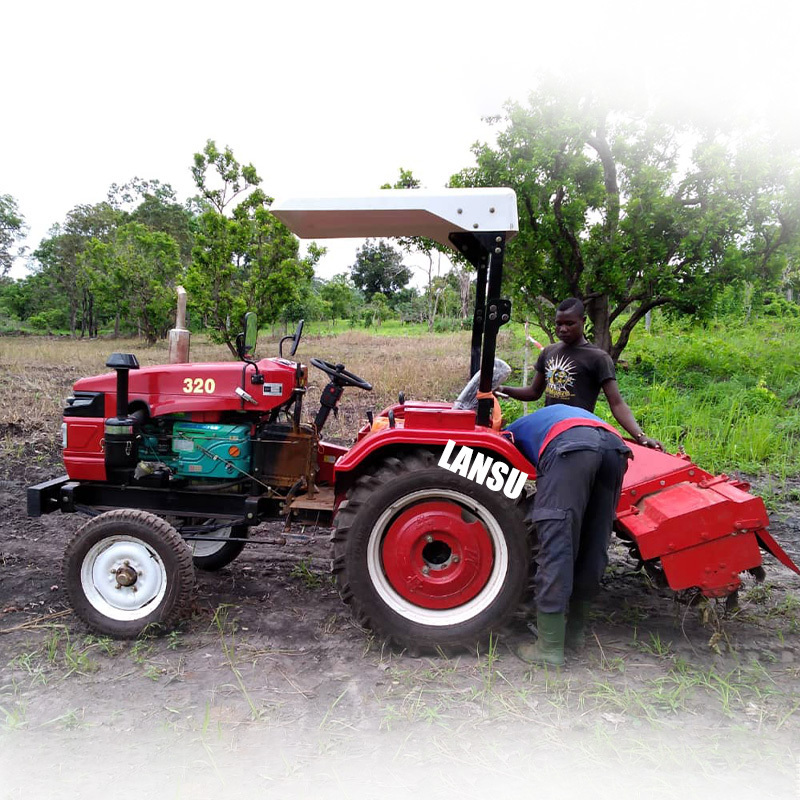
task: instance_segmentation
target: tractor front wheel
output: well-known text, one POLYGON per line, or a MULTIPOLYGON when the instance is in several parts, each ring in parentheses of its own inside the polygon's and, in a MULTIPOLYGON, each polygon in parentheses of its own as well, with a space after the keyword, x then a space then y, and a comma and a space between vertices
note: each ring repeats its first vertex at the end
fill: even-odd
POLYGON ((496 492, 438 466, 435 454, 426 450, 407 455, 402 459, 386 458, 375 471, 358 479, 337 512, 333 537, 333 568, 341 596, 352 608, 358 621, 384 638, 412 651, 476 647, 498 631, 515 611, 526 588, 530 557, 527 530, 521 507, 496 492))
POLYGON ((149 626, 155 624, 164 629, 171 627, 188 607, 194 586, 194 575, 191 550, 174 528, 158 516, 140 510, 115 510, 98 515, 78 530, 65 552, 63 571, 68 595, 73 609, 84 622, 99 633, 119 638, 134 638, 149 626))
MULTIPOLYGON (((242 541, 208 541, 201 539, 187 540, 192 552, 194 566, 198 569, 205 571, 218 571, 232 562, 242 553, 246 543, 242 541)), ((237 525, 215 530, 209 530, 208 536, 220 539, 246 539, 248 535, 248 527, 244 525, 237 525)), ((197 531, 198 535, 202 535, 203 531, 197 531)))

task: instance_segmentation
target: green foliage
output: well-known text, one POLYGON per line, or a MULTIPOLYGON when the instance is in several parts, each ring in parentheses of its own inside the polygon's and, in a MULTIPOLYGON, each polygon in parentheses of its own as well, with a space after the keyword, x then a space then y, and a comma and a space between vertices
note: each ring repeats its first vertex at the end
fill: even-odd
POLYGON ((389 244, 381 240, 377 242, 368 239, 362 247, 357 251, 355 264, 351 268, 351 276, 353 283, 371 300, 378 292, 388 298, 407 285, 411 277, 411 272, 402 264, 402 255, 389 244))
POLYGON ((187 270, 186 284, 191 306, 209 328, 213 341, 226 344, 235 355, 234 341, 243 315, 248 310, 257 311, 262 322, 270 323, 302 312, 302 304, 307 300, 315 264, 325 251, 313 245, 305 258, 300 259, 297 239, 268 211, 272 200, 258 186, 261 181, 252 165, 241 166, 228 147, 222 152, 210 140, 202 153, 196 154, 192 171, 196 184, 207 204, 197 223, 192 266, 187 270), (246 191, 250 192, 233 209, 230 217, 223 213, 233 200, 246 191), (219 186, 211 189, 212 176, 219 186))
POLYGON ((15 249, 16 244, 23 239, 26 231, 25 220, 18 208, 17 201, 9 194, 0 194, 0 278, 6 275, 13 263, 16 256, 21 255, 21 251, 15 249))
POLYGON ((464 320, 460 318, 444 317, 438 317, 435 322, 434 327, 434 332, 439 333, 448 333, 467 329, 467 327, 464 320))
MULTIPOLYGON (((58 303, 59 297, 52 292, 48 281, 38 274, 34 274, 24 279, 18 280, 5 279, 0 282, 0 312, 21 321, 43 310, 49 310, 48 307, 55 303, 59 310, 65 310, 65 305, 58 303)), ((66 313, 64 313, 65 321, 60 327, 67 327, 66 313)))
POLYGON ((49 309, 32 315, 28 317, 27 321, 29 325, 33 330, 41 332, 52 331, 61 329, 65 327, 67 323, 67 319, 64 310, 55 308, 57 309, 49 309))
MULTIPOLYGON (((617 376, 621 392, 645 432, 662 441, 671 453, 682 447, 703 468, 713 472, 741 471, 782 476, 800 474, 800 319, 758 320, 746 326, 736 317, 705 323, 669 322, 657 314, 652 333, 635 336, 627 352, 628 360, 617 364, 617 376)), ((520 326, 513 325, 504 332, 509 338, 497 353, 516 369, 507 383, 520 386, 524 336, 520 326)), ((501 404, 506 424, 522 414, 522 403, 503 400, 501 404)), ((616 424, 602 393, 594 412, 612 424, 616 424)), ((527 405, 529 412, 539 407, 539 403, 527 405)))
POLYGON ((748 279, 765 291, 800 287, 800 270, 798 258, 800 254, 800 165, 795 144, 778 136, 765 133, 745 140, 739 148, 737 163, 737 176, 740 184, 738 192, 745 219, 745 227, 739 232, 742 239, 741 249, 748 279))
POLYGON ((188 208, 179 204, 174 189, 169 185, 154 179, 148 180, 135 178, 121 186, 113 183, 108 193, 109 203, 121 212, 123 221, 139 222, 150 230, 168 234, 179 244, 181 261, 185 268, 190 264, 194 236, 193 232, 194 215, 188 208))
POLYGON ((774 292, 766 292, 763 296, 763 305, 762 312, 766 317, 791 318, 796 318, 800 317, 800 306, 787 300, 782 296, 774 292))
POLYGON ((95 294, 99 294, 123 316, 136 323, 139 331, 150 345, 166 334, 172 320, 175 301, 175 287, 181 272, 180 250, 177 242, 168 234, 151 230, 138 222, 131 222, 118 228, 112 240, 107 243, 91 239, 86 249, 79 257, 79 262, 86 270, 86 277, 95 294))
POLYGON ((193 223, 191 214, 176 202, 174 189, 156 180, 145 181, 135 178, 124 186, 112 185, 106 202, 76 207, 69 212, 63 225, 54 225, 34 253, 37 264, 36 272, 3 293, 2 303, 15 316, 37 329, 68 329, 72 334, 95 335, 100 327, 113 321, 115 334, 123 327, 140 332, 150 343, 165 335, 174 307, 174 287, 191 249, 193 223))
POLYGON ((63 225, 55 224, 33 254, 39 266, 37 270, 43 281, 56 296, 59 305, 64 304, 68 309, 70 333, 92 334, 96 330, 97 322, 94 312, 94 298, 89 281, 82 265, 81 256, 91 241, 108 242, 112 238, 117 225, 121 219, 121 214, 106 201, 95 205, 78 205, 69 212, 63 225))
MULTIPOLYGON (((712 471, 738 469, 755 472, 768 471, 783 474, 800 470, 800 416, 797 409, 800 402, 800 349, 797 345, 800 322, 783 320, 778 324, 765 321, 749 326, 729 322, 700 327, 670 326, 659 336, 644 337, 632 344, 629 367, 618 372, 621 389, 644 429, 661 439, 673 450, 681 444, 700 465, 712 471)), ((608 411, 602 402, 597 408, 608 411)))
POLYGON ((716 295, 729 283, 758 273, 764 281, 777 270, 798 240, 800 205, 796 200, 797 157, 786 154, 777 166, 755 147, 738 147, 706 130, 685 131, 633 106, 622 106, 600 95, 550 81, 531 94, 529 105, 508 104, 494 145, 480 144, 474 147, 476 165, 450 178, 453 186, 511 186, 517 193, 520 212, 520 233, 507 247, 507 276, 518 301, 517 312, 534 314, 544 330, 552 330, 552 306, 569 295, 584 299, 596 343, 618 359, 633 329, 649 310, 662 307, 704 318, 712 312, 716 295), (695 144, 687 163, 684 143, 691 137, 695 144), (619 319, 615 340, 610 326, 619 319))
POLYGON ((385 296, 380 293, 375 293, 368 304, 363 307, 362 316, 364 327, 380 327, 383 321, 392 315, 391 307, 385 296))
POLYGON ((407 297, 396 297, 393 303, 394 309, 402 322, 406 323, 425 323, 427 326, 427 310, 425 299, 412 290, 407 297))
POLYGON ((318 291, 320 298, 325 305, 324 309, 325 317, 334 322, 339 318, 349 318, 362 302, 362 298, 346 274, 338 274, 328 281, 319 283, 318 291))
POLYGON ((301 319, 311 321, 309 320, 331 319, 330 304, 324 300, 313 282, 303 282, 300 287, 295 297, 284 305, 277 318, 282 322, 287 323, 295 322, 301 319))
POLYGON ((261 181, 252 164, 242 165, 237 161, 229 147, 221 151, 213 140, 208 140, 203 151, 195 154, 191 170, 193 179, 203 198, 217 213, 222 214, 227 206, 239 195, 259 185, 261 181), (210 182, 215 175, 218 185, 215 189, 210 182))

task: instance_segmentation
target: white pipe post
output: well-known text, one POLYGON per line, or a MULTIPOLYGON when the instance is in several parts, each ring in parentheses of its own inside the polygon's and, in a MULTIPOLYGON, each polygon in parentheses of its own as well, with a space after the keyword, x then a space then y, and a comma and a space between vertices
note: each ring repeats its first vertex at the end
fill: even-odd
POLYGON ((189 363, 190 331, 186 329, 186 316, 187 294, 185 288, 179 285, 176 289, 178 297, 177 301, 176 324, 175 328, 169 331, 168 341, 169 345, 168 356, 168 364, 189 363))

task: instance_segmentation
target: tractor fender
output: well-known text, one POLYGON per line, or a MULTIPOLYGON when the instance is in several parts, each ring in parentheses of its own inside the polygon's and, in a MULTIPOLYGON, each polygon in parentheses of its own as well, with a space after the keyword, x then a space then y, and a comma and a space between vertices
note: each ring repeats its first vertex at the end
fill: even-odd
POLYGON ((477 426, 470 430, 395 428, 384 428, 361 438, 345 455, 338 459, 334 468, 337 495, 344 491, 360 473, 372 463, 388 455, 402 459, 404 454, 419 448, 435 450, 444 449, 450 441, 455 442, 454 454, 462 445, 489 454, 497 459, 502 459, 521 472, 527 473, 530 480, 534 480, 536 476, 535 468, 514 445, 508 436, 490 429, 477 426))

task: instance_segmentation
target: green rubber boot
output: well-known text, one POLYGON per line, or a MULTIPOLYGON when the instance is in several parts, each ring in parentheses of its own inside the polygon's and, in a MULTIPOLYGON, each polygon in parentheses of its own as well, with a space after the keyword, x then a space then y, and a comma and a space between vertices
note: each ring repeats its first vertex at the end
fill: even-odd
POLYGON ((579 651, 584 648, 586 640, 586 629, 588 621, 590 602, 585 600, 574 600, 570 602, 566 625, 565 640, 565 647, 571 650, 579 651))
POLYGON ((520 646, 517 651, 518 657, 529 663, 550 665, 559 667, 564 665, 565 661, 564 654, 566 618, 564 613, 551 613, 537 612, 537 618, 538 638, 535 643, 527 644, 520 646))

